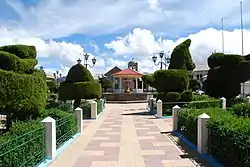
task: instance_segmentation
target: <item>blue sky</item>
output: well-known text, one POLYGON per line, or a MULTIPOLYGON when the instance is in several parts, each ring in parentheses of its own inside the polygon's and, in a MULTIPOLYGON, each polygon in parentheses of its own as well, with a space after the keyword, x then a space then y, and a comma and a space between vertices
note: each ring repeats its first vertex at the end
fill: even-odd
MULTIPOLYGON (((38 66, 43 65, 48 73, 52 73, 57 70, 66 75, 69 68, 74 65, 79 57, 84 58, 79 54, 85 52, 91 54, 90 58, 96 57, 97 61, 96 66, 89 70, 94 74, 101 74, 115 66, 122 68, 126 68, 127 63, 132 57, 139 62, 139 70, 142 72, 152 72, 160 67, 154 67, 151 59, 152 55, 162 50, 166 52, 171 51, 178 44, 187 38, 191 38, 192 42, 190 49, 194 62, 199 66, 206 66, 206 60, 209 54, 214 50, 221 51, 221 18, 224 17, 225 37, 225 52, 232 53, 241 53, 240 20, 240 0, 191 0, 187 1, 183 0, 107 0, 98 0, 94 1, 84 0, 0 0, 0 45, 19 44, 35 45, 37 49, 39 62, 38 66)), ((243 5, 244 31, 244 54, 250 54, 250 48, 246 46, 250 41, 250 0, 244 0, 243 5)))

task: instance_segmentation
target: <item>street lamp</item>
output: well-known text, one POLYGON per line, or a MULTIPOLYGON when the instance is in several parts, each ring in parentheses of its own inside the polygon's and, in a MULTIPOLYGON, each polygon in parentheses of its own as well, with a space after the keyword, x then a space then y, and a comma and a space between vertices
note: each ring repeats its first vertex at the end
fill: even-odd
MULTIPOLYGON (((95 66, 96 62, 96 58, 94 57, 92 60, 92 65, 88 64, 89 54, 87 53, 83 54, 79 53, 82 55, 84 55, 84 65, 87 69, 87 65, 88 66, 92 68, 95 66)), ((79 58, 77 61, 78 64, 80 64, 82 60, 79 58)))
MULTIPOLYGON (((158 53, 161 60, 159 61, 161 62, 156 63, 157 59, 157 55, 156 57, 155 53, 152 57, 152 59, 155 65, 158 66, 160 63, 160 68, 162 71, 162 66, 165 65, 165 70, 168 63, 169 64, 170 63, 170 59, 168 54, 167 55, 164 51, 160 51, 162 52, 158 53), (163 56, 165 59, 164 63, 163 61, 163 56)), ((168 51, 169 54, 170 51, 168 51)))
POLYGON ((63 75, 58 73, 60 72, 57 70, 55 74, 54 72, 53 74, 56 80, 56 87, 57 89, 59 85, 58 82, 59 77, 63 75))

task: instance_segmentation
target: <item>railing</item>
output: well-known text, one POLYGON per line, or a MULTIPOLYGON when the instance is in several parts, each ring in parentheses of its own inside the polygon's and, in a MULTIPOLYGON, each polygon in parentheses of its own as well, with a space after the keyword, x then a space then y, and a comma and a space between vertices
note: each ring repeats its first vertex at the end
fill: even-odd
POLYGON ((44 126, 40 128, 27 133, 14 139, 12 139, 2 144, 0 144, 0 167, 32 167, 40 163, 45 160, 45 128, 44 126))
POLYGON ((97 115, 101 113, 103 110, 103 104, 102 100, 98 100, 96 101, 97 103, 97 115))
POLYGON ((197 121, 188 119, 188 114, 185 114, 185 112, 182 112, 182 114, 179 114, 180 112, 177 114, 178 116, 177 130, 180 132, 187 138, 192 142, 195 144, 197 144, 197 121))
POLYGON ((250 165, 250 145, 249 136, 244 136, 241 134, 234 134, 228 135, 231 133, 224 133, 222 132, 218 129, 213 128, 209 128, 208 150, 210 154, 212 154, 218 161, 222 162, 225 166, 230 167, 249 167, 250 165), (248 141, 247 143, 243 143, 236 139, 238 138, 243 139, 243 138, 245 139, 240 141, 248 141))
POLYGON ((58 120, 56 120, 56 145, 58 149, 61 146, 73 136, 77 133, 77 124, 76 115, 74 114, 68 116, 58 120))

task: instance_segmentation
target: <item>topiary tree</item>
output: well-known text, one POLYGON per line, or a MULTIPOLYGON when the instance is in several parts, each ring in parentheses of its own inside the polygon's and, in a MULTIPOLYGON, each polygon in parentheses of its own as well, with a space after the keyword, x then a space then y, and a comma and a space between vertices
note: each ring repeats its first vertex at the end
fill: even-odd
POLYGON ((95 82, 93 77, 89 71, 82 65, 81 64, 77 64, 77 65, 72 66, 68 73, 68 74, 65 81, 60 84, 59 93, 59 99, 62 100, 75 100, 74 107, 79 107, 81 99, 85 99, 100 98, 101 96, 101 86, 99 83, 95 82))
POLYGON ((189 82, 189 73, 185 70, 181 70, 173 69, 171 70, 160 70, 156 71, 153 75, 153 84, 152 84, 154 87, 158 92, 178 92, 180 93, 188 88, 189 82))
POLYGON ((214 53, 208 57, 208 65, 210 68, 208 72, 207 80, 204 83, 204 87, 206 94, 216 98, 219 97, 231 98, 236 96, 241 93, 241 83, 247 81, 250 77, 250 62, 248 56, 243 56, 231 54, 215 53, 214 53))
POLYGON ((104 92, 106 92, 108 88, 112 88, 112 84, 111 81, 104 77, 100 77, 99 76, 98 81, 101 85, 102 89, 104 89, 104 92))
POLYGON ((9 120, 13 119, 24 120, 28 118, 38 116, 39 111, 45 107, 46 103, 46 98, 48 94, 48 90, 43 72, 34 68, 37 63, 36 56, 36 50, 34 46, 18 45, 0 46, 0 111, 6 112, 10 119, 9 120))
POLYGON ((191 71, 195 68, 195 64, 193 63, 192 58, 190 53, 189 48, 191 44, 191 40, 189 39, 188 39, 183 42, 175 47, 171 55, 170 62, 168 69, 182 69, 186 70, 191 71))

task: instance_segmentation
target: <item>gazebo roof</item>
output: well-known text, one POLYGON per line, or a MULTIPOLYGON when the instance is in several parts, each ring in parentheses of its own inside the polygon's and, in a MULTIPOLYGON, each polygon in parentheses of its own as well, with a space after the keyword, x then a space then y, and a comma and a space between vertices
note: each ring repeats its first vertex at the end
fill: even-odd
POLYGON ((138 72, 131 69, 125 69, 123 70, 122 70, 118 72, 113 74, 113 76, 118 77, 125 77, 134 78, 138 78, 142 77, 142 74, 138 72))

